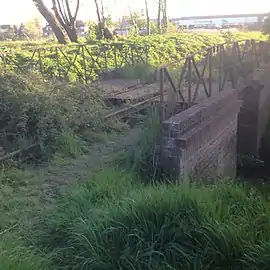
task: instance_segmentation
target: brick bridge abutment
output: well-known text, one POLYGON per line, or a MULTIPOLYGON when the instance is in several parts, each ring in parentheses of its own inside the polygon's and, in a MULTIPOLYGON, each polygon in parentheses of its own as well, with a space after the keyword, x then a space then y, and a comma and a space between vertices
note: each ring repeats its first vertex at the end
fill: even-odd
POLYGON ((264 70, 263 72, 259 72, 250 79, 244 84, 239 83, 235 89, 227 89, 209 98, 170 118, 162 123, 162 148, 160 160, 162 167, 166 170, 171 172, 175 177, 181 181, 188 179, 209 179, 220 176, 228 176, 233 177, 236 175, 237 161, 238 156, 245 155, 258 156, 261 138, 266 129, 270 114, 270 70, 264 70))

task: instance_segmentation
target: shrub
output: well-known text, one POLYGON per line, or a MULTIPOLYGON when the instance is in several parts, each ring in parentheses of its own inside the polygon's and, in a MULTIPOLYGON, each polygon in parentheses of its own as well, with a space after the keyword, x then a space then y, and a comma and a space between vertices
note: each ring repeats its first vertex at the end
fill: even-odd
POLYGON ((69 143, 70 154, 74 156, 74 151, 82 152, 82 147, 78 146, 78 142, 83 139, 91 140, 91 138, 83 138, 84 131, 89 129, 93 134, 97 134, 101 132, 107 132, 114 129, 117 125, 102 120, 107 111, 105 104, 104 104, 102 91, 89 86, 73 83, 66 84, 59 82, 44 82, 38 75, 30 73, 23 74, 7 73, 2 72, 0 76, 1 80, 0 89, 1 100, 0 117, 0 145, 4 145, 9 150, 16 149, 21 146, 21 142, 26 140, 30 143, 34 142, 38 142, 42 144, 42 149, 47 151, 48 146, 53 154, 59 147, 65 152, 69 143), (73 146, 70 145, 72 140, 73 146))

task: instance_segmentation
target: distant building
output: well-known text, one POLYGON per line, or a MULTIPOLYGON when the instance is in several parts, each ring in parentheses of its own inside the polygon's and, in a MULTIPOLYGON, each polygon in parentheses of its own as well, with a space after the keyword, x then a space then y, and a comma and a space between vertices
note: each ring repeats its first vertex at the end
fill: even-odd
POLYGON ((229 28, 234 27, 249 26, 260 25, 262 22, 266 14, 236 14, 234 15, 223 15, 195 16, 176 18, 172 18, 170 21, 176 25, 181 27, 194 28, 229 28))
POLYGON ((54 35, 52 28, 48 25, 50 24, 46 23, 46 26, 42 28, 43 34, 44 37, 48 37, 53 36, 53 33, 54 35))
POLYGON ((14 35, 16 31, 15 32, 15 27, 12 25, 0 25, 0 40, 4 40, 13 38, 14 35))
POLYGON ((131 30, 131 26, 128 21, 129 20, 127 20, 123 18, 122 21, 119 22, 118 26, 116 26, 116 27, 113 32, 114 32, 114 35, 119 36, 128 36, 131 30))
POLYGON ((75 22, 75 26, 77 31, 78 36, 86 36, 88 32, 88 27, 82 20, 78 20, 75 22))
POLYGON ((12 25, 0 25, 0 34, 4 34, 8 33, 14 29, 12 25))
MULTIPOLYGON (((77 32, 78 36, 85 36, 87 35, 88 29, 87 25, 82 21, 81 20, 77 20, 75 23, 75 25, 77 32)), ((43 36, 45 37, 49 37, 54 35, 52 34, 54 34, 52 29, 48 23, 47 23, 45 27, 43 27, 43 36)))

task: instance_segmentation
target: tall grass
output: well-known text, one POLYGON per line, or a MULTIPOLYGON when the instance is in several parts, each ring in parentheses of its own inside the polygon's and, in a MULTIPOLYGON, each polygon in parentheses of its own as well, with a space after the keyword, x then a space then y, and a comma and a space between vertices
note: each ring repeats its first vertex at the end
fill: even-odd
POLYGON ((37 253, 33 247, 24 247, 21 242, 16 239, 16 238, 11 236, 10 233, 5 233, 0 236, 0 268, 4 270, 18 270, 16 269, 25 270, 46 270, 51 269, 50 267, 49 258, 45 255, 37 255, 37 253))
POLYGON ((269 264, 270 230, 270 202, 261 196, 257 191, 242 184, 226 181, 210 186, 206 186, 162 184, 147 186, 139 183, 134 175, 115 169, 111 169, 90 177, 88 183, 70 193, 60 203, 41 223, 42 233, 38 234, 37 241, 38 246, 54 252, 53 264, 62 269, 181 269, 268 269, 269 264))
POLYGON ((152 106, 148 111, 147 117, 142 124, 136 142, 134 143, 129 151, 125 152, 116 159, 116 163, 121 165, 125 168, 131 171, 139 176, 143 178, 144 182, 151 182, 161 176, 161 172, 158 167, 159 148, 160 138, 160 122, 159 117, 158 106, 152 106))

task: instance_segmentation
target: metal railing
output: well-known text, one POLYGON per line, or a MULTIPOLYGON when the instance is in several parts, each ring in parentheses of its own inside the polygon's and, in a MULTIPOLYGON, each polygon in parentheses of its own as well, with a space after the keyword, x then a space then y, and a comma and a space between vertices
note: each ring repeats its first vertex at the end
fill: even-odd
POLYGON ((169 110, 173 110, 172 106, 178 102, 186 104, 187 108, 198 102, 215 94, 229 87, 235 89, 239 80, 246 80, 258 68, 267 66, 270 61, 270 43, 265 41, 248 40, 236 41, 232 43, 219 44, 191 54, 177 62, 171 64, 160 68, 159 84, 160 86, 160 98, 162 118, 166 118, 166 113, 164 110, 164 103, 168 103, 169 110))
POLYGON ((13 49, 0 52, 0 68, 7 70, 18 70, 22 71, 29 70, 40 73, 45 79, 56 79, 70 81, 80 80, 86 83, 90 81, 94 81, 101 76, 105 76, 112 72, 119 72, 123 67, 133 65, 137 63, 148 63, 148 46, 144 46, 135 44, 113 43, 112 44, 92 45, 83 44, 81 45, 55 46, 40 48, 35 48, 13 49))

